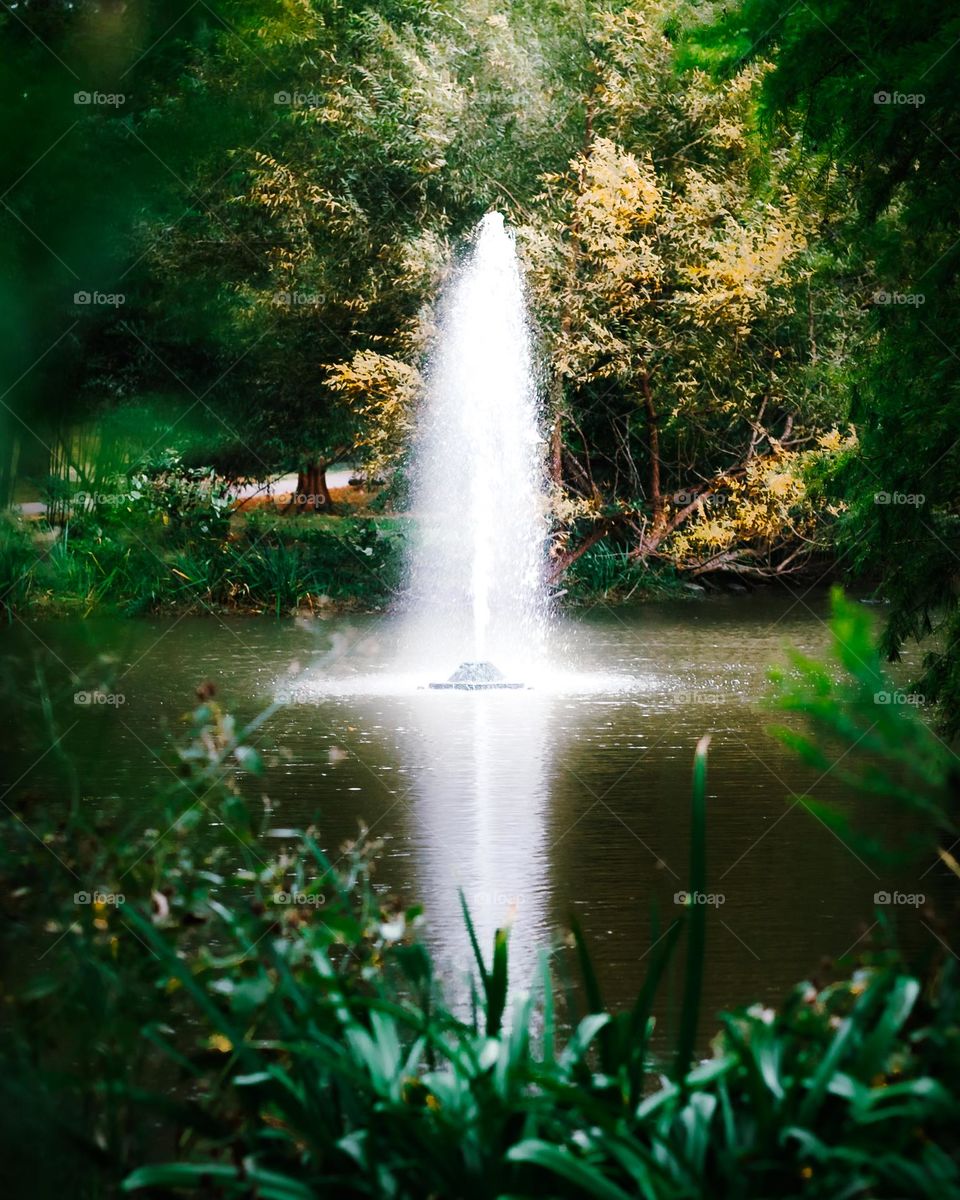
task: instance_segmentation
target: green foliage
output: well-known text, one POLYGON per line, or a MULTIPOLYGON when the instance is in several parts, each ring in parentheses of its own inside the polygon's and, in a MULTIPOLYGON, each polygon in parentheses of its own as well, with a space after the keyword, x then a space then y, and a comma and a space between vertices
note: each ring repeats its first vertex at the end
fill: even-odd
POLYGON ((683 592, 675 573, 670 567, 655 568, 633 555, 629 546, 606 540, 594 544, 580 556, 566 574, 563 581, 573 599, 593 600, 599 597, 607 600, 619 602, 656 596, 678 596, 683 592))
POLYGON ((405 534, 404 521, 388 518, 271 518, 250 518, 240 539, 230 547, 226 572, 233 586, 256 597, 276 595, 292 606, 305 596, 326 596, 339 601, 384 602, 396 593, 400 585, 405 534), (280 582, 299 579, 299 598, 292 598, 293 590, 280 591, 280 582))
POLYGON ((285 516, 257 512, 230 520, 231 504, 207 472, 196 470, 167 471, 117 482, 117 491, 89 494, 86 504, 74 504, 74 515, 62 531, 44 530, 8 518, 0 528, 0 604, 8 616, 31 607, 51 613, 117 611, 132 614, 194 607, 204 612, 219 607, 264 610, 284 615, 299 607, 326 603, 379 605, 390 599, 401 585, 405 521, 393 518, 285 516))
POLYGON ((154 409, 162 418, 157 441, 187 449, 191 462, 258 477, 377 444, 378 409, 342 395, 330 380, 375 355, 395 377, 409 372, 422 348, 419 312, 434 295, 451 237, 460 237, 492 204, 526 204, 536 191, 543 160, 559 161, 582 114, 564 88, 583 62, 580 14, 573 3, 490 5, 487 0, 296 5, 246 0, 156 4, 133 0, 129 10, 31 2, 0 18, 0 41, 16 64, 0 94, 0 124, 6 137, 4 239, 9 291, 1 295, 7 350, 0 369, 6 384, 22 384, 4 418, 0 492, 6 504, 14 472, 36 479, 52 471, 74 423, 119 406, 154 409), (71 305, 77 290, 122 296, 119 305, 71 305), (120 100, 72 104, 74 88, 120 100))
POLYGON ((37 553, 28 531, 23 522, 5 514, 0 523, 0 610, 9 620, 14 612, 25 608, 31 589, 31 573, 36 565, 37 553))
POLYGON ((952 842, 957 826, 955 757, 918 710, 924 697, 901 690, 885 670, 872 633, 870 618, 863 607, 845 599, 840 589, 833 590, 831 630, 836 670, 793 651, 791 672, 773 672, 778 709, 802 717, 812 733, 802 733, 793 728, 777 729, 778 736, 821 774, 828 772, 868 801, 863 827, 856 827, 850 813, 826 806, 807 796, 802 802, 862 853, 889 862, 914 858, 944 838, 952 842))
POLYGON ((943 701, 943 723, 952 735, 960 726, 960 680, 956 580, 960 369, 955 349, 960 341, 960 190, 953 151, 960 132, 960 86, 955 62, 960 20, 953 9, 932 2, 856 3, 851 0, 817 0, 787 8, 771 0, 747 0, 688 33, 687 57, 706 47, 708 60, 722 71, 738 70, 744 59, 760 56, 770 61, 762 96, 768 139, 779 140, 781 123, 798 132, 806 198, 830 237, 846 243, 849 297, 869 314, 863 340, 851 346, 838 377, 860 436, 860 451, 837 477, 832 496, 848 508, 840 529, 839 549, 853 572, 880 581, 880 593, 892 602, 883 647, 895 659, 906 641, 939 630, 944 636, 928 658, 920 690, 943 701))

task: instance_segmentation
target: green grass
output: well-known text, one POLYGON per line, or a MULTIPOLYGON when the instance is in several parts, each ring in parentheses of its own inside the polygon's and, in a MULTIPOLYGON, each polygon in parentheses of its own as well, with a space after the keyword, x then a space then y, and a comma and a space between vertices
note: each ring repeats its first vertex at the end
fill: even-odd
POLYGON ((88 514, 55 533, 33 523, 8 519, 0 530, 0 612, 63 614, 105 612, 132 614, 185 609, 236 608, 284 615, 320 600, 375 606, 385 604, 400 586, 405 528, 397 519, 308 516, 237 519, 233 530, 223 522, 164 523, 161 514, 107 512, 94 521, 88 514))

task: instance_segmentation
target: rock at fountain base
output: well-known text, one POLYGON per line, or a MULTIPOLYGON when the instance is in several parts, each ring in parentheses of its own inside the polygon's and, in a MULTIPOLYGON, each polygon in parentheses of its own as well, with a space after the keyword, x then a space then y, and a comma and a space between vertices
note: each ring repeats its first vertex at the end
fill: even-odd
POLYGON ((446 682, 429 683, 429 688, 437 690, 484 690, 507 689, 514 690, 523 688, 524 684, 508 682, 502 674, 491 662, 463 662, 446 682))

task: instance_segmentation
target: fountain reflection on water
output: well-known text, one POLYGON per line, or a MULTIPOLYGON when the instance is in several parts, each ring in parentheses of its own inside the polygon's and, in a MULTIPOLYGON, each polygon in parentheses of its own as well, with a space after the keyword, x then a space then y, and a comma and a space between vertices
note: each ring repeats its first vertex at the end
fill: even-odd
POLYGON ((489 958, 495 929, 511 924, 511 976, 525 986, 534 976, 537 949, 548 942, 549 863, 546 824, 550 764, 549 745, 550 697, 534 691, 485 693, 422 694, 416 698, 403 736, 403 755, 418 764, 412 794, 411 838, 418 861, 417 877, 428 920, 428 933, 444 976, 458 978, 471 957, 459 899, 462 890, 484 952, 489 958))

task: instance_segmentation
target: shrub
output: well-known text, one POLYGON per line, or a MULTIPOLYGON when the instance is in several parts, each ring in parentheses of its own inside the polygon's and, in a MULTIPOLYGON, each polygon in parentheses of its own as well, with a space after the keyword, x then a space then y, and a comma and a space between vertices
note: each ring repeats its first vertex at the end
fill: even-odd
POLYGON ((9 515, 0 515, 0 610, 9 621, 14 613, 26 607, 34 588, 32 573, 37 562, 38 554, 26 526, 21 520, 9 515))
POLYGON ((230 502, 207 470, 181 470, 168 463, 152 473, 112 482, 111 490, 75 495, 71 518, 61 530, 46 532, 51 544, 41 553, 22 523, 7 519, 0 530, 0 604, 8 616, 34 602, 52 611, 83 612, 114 608, 130 615, 169 608, 226 606, 263 609, 280 615, 320 597, 369 605, 385 603, 400 587, 405 521, 391 518, 282 517, 259 511, 238 519, 231 530, 230 502))
POLYGON ((256 514, 249 519, 240 539, 232 549, 234 565, 227 572, 256 596, 283 596, 286 606, 297 605, 305 595, 383 603, 400 587, 405 526, 402 521, 390 519, 306 517, 286 518, 256 514))
POLYGON ((675 595, 681 591, 676 574, 671 567, 654 568, 648 563, 632 559, 629 547, 603 540, 597 543, 584 553, 565 574, 563 583, 574 598, 594 599, 598 597, 621 602, 635 597, 644 598, 654 595, 675 595))

